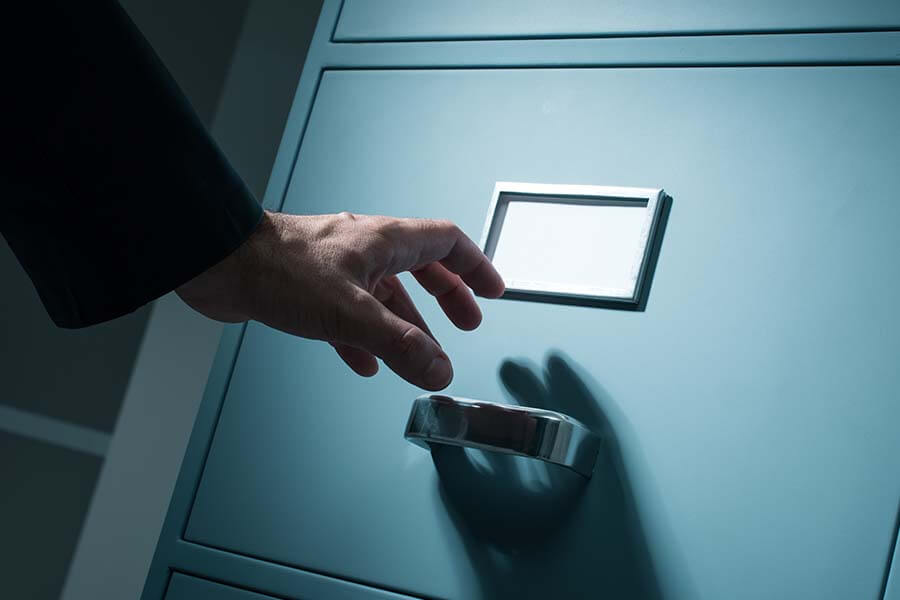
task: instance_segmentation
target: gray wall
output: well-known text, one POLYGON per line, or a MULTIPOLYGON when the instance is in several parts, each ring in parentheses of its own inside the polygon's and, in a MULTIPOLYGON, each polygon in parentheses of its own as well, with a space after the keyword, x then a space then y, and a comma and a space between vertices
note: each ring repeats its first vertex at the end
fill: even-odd
POLYGON ((212 124, 250 0, 118 0, 151 43, 190 101, 200 118, 208 127, 212 124))
POLYGON ((26 437, 0 432, 0 480, 3 484, 0 497, 0 597, 14 599, 52 599, 58 597, 100 467, 101 458, 26 437))
POLYGON ((0 276, 3 292, 0 296, 0 373, 0 404, 93 428, 108 434, 112 432, 123 395, 149 313, 146 307, 126 317, 86 330, 65 330, 57 328, 49 318, 28 278, 4 240, 0 236, 0 276))
POLYGON ((0 244, 0 278, 3 290, 0 300, 0 466, 0 596, 11 598, 53 599, 58 596, 102 462, 102 454, 115 422, 149 314, 148 308, 89 330, 61 330, 53 326, 28 278, 3 240, 0 244))

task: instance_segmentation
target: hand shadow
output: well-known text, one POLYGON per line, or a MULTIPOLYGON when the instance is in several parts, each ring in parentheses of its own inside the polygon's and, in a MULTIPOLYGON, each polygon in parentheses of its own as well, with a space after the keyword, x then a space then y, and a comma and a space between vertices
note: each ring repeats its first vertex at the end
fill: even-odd
POLYGON ((542 381, 538 368, 523 362, 504 361, 499 378, 516 404, 558 411, 575 418, 605 439, 590 480, 566 468, 525 458, 442 445, 432 446, 432 456, 439 475, 440 494, 465 547, 478 578, 483 598, 596 598, 659 599, 659 588, 647 548, 612 427, 586 385, 560 355, 550 355, 542 381))

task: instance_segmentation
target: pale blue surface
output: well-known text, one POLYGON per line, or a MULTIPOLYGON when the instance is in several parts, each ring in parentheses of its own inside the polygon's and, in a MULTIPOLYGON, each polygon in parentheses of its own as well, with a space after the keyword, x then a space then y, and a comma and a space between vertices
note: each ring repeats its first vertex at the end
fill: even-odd
MULTIPOLYGON (((896 259, 900 145, 899 68, 820 68, 347 71, 325 73, 285 205, 287 212, 361 212, 451 218, 477 238, 495 180, 664 187, 675 199, 646 313, 499 301, 482 302, 486 321, 476 333, 456 333, 418 289, 412 293, 456 366, 451 393, 489 400, 509 399, 497 371, 506 358, 527 358, 549 382, 552 408, 566 407, 585 421, 604 411, 621 443, 625 471, 606 458, 583 494, 555 470, 514 462, 489 464, 495 469, 525 468, 524 483, 491 489, 492 484, 444 456, 441 487, 429 454, 401 439, 414 389, 386 370, 370 381, 351 375, 327 345, 288 337, 255 324, 248 328, 186 533, 188 540, 400 590, 456 598, 632 592, 635 577, 647 574, 640 549, 644 537, 663 595, 674 598, 876 598, 890 547, 900 487, 900 437, 896 436, 900 286, 896 259), (556 361, 544 375, 544 356, 551 350, 562 351, 575 374, 556 361), (561 531, 557 537, 540 528, 545 521, 561 531)), ((527 370, 506 368, 512 395, 529 398, 527 370)))
POLYGON ((276 600, 274 597, 247 591, 208 581, 179 573, 173 573, 166 595, 164 600, 276 600))
MULTIPOLYGON (((577 67, 683 66, 866 65, 900 63, 900 31, 862 33, 721 35, 670 36, 528 40, 482 40, 450 43, 441 41, 419 42, 335 43, 324 45, 320 57, 322 67, 357 68, 521 67, 577 67)), ((311 77, 301 80, 313 86, 315 80, 311 77)))
POLYGON ((552 0, 378 0, 345 0, 334 38, 339 41, 374 40, 441 39, 655 34, 664 33, 790 31, 880 29, 900 26, 900 4, 894 0, 860 0, 852 3, 838 0, 759 0, 752 2, 741 0, 719 0, 715 2, 698 2, 694 0, 552 0))
MULTIPOLYGON (((294 571, 300 578, 301 583, 288 590, 284 590, 284 595, 268 595, 246 590, 265 588, 278 588, 285 569, 270 569, 269 576, 257 582, 252 576, 248 577, 247 560, 241 560, 237 569, 231 571, 226 577, 232 579, 236 577, 241 580, 241 587, 236 587, 174 571, 168 583, 164 600, 278 600, 282 599, 313 600, 412 600, 406 596, 401 596, 346 582, 331 580, 326 584, 305 585, 302 580, 316 577, 294 571)), ((211 572, 221 570, 221 565, 235 562, 234 557, 226 557, 218 562, 220 569, 212 565, 211 572)))
POLYGON ((900 538, 895 543, 892 568, 889 577, 886 581, 886 587, 883 600, 900 600, 900 538))

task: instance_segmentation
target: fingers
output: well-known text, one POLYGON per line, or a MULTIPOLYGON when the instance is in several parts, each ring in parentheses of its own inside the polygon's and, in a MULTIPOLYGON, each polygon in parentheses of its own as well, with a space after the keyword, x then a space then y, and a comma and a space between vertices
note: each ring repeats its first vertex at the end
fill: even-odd
POLYGON ((381 358, 390 369, 409 382, 425 389, 437 391, 446 387, 452 379, 452 368, 449 360, 436 341, 418 326, 400 317, 372 296, 366 294, 360 296, 351 317, 355 323, 352 334, 353 339, 346 340, 346 343, 364 350, 381 358))
POLYGON ((476 329, 481 322, 482 314, 470 291, 463 282, 459 275, 452 273, 440 263, 434 262, 412 273, 421 286, 436 298, 443 311, 455 326, 464 330, 476 329))
MULTIPOLYGON (((397 276, 389 276, 380 281, 374 291, 374 297, 409 326, 415 327, 436 343, 436 340, 397 276)), ((360 375, 368 377, 377 373, 378 369, 377 359, 371 352, 348 344, 338 343, 332 343, 338 354, 353 371, 360 375)), ((434 385, 440 385, 445 377, 443 375, 434 385)), ((412 381, 421 386, 421 382, 412 381)))
POLYGON ((456 252, 452 251, 448 256, 440 261, 450 271, 459 274, 465 282, 477 295, 489 298, 499 298, 505 292, 505 285, 501 277, 488 259, 474 243, 462 233, 464 240, 460 241, 457 248, 463 248, 456 252))
POLYGON ((395 265, 397 271, 421 269, 430 263, 439 262, 449 271, 458 275, 477 295, 489 298, 497 298, 503 294, 505 287, 501 277, 478 246, 455 225, 451 222, 422 219, 398 219, 385 229, 385 235, 389 236, 398 250, 399 264, 395 265))
POLYGON ((331 343, 337 353, 350 368, 359 375, 365 377, 370 377, 375 375, 378 371, 378 366, 377 359, 369 352, 346 344, 336 343, 331 343))
POLYGON ((356 227, 365 226, 366 239, 372 242, 372 248, 357 257, 357 293, 350 309, 336 325, 332 339, 339 354, 354 371, 363 375, 373 375, 377 368, 374 356, 381 358, 394 372, 415 385, 431 390, 444 389, 452 380, 452 366, 396 275, 403 271, 411 271, 421 285, 434 296, 449 319, 459 328, 469 330, 476 328, 482 320, 481 312, 469 288, 477 295, 490 298, 500 297, 506 289, 503 280, 477 245, 451 222, 420 219, 399 219, 375 216, 352 220, 356 227), (373 278, 377 283, 370 288, 373 278))
POLYGON ((373 295, 383 304, 396 315, 421 329, 433 339, 437 341, 419 312, 402 283, 396 275, 384 277, 376 286, 373 295))

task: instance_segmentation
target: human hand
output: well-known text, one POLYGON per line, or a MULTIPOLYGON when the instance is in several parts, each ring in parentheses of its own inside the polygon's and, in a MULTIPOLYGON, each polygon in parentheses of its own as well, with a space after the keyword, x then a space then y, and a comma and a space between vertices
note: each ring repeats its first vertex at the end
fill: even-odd
POLYGON ((348 214, 304 216, 266 212, 254 233, 234 253, 176 290, 182 300, 200 313, 219 321, 238 322, 253 319, 290 334, 329 342, 352 371, 370 377, 378 371, 377 357, 408 382, 429 390, 444 389, 452 379, 451 361, 439 346, 396 274, 407 271, 435 298, 451 322, 463 330, 473 330, 481 323, 481 312, 470 291, 487 298, 497 298, 505 291, 502 279, 476 244, 451 222, 348 214))

